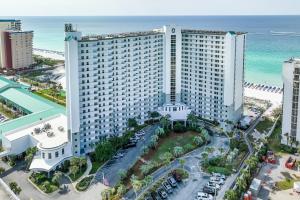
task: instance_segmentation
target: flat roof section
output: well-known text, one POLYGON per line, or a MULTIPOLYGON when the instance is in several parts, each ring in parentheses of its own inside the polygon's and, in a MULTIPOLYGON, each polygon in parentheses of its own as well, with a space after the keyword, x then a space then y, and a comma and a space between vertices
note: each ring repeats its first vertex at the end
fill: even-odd
POLYGON ((25 110, 27 110, 30 114, 14 119, 5 122, 0 124, 0 139, 2 138, 2 134, 5 134, 16 129, 27 126, 36 122, 49 118, 58 114, 66 114, 66 109, 62 106, 44 98, 32 93, 26 89, 22 85, 4 78, 0 76, 0 96, 5 99, 11 102, 25 110))
POLYGON ((23 89, 19 88, 11 88, 7 89, 1 93, 0 92, 0 96, 10 101, 15 103, 15 104, 32 113, 37 112, 39 112, 53 108, 48 103, 40 100, 41 99, 35 98, 37 97, 31 94, 33 93, 27 92, 23 89))

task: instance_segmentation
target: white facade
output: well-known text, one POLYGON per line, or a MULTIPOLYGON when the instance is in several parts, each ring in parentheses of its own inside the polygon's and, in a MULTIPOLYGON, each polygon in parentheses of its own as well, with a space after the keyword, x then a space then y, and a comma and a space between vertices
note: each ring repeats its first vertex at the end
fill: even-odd
POLYGON ((72 146, 69 140, 67 130, 67 118, 64 114, 60 114, 37 122, 14 130, 9 132, 5 133, 2 138, 2 146, 5 151, 1 154, 10 155, 18 155, 24 152, 31 147, 37 147, 38 151, 31 164, 30 169, 32 170, 49 172, 64 161, 72 156, 72 146))
POLYGON ((293 58, 284 62, 282 71, 282 75, 284 87, 283 100, 283 108, 282 131, 282 138, 281 142, 284 144, 290 144, 292 139, 293 140, 300 142, 300 129, 299 125, 300 123, 300 119, 299 112, 300 114, 299 101, 299 90, 300 86, 299 84, 300 78, 299 80, 300 72, 300 59, 295 59, 293 58), (287 137, 286 135, 287 132, 287 137))
POLYGON ((201 117, 222 122, 227 120, 237 121, 242 114, 243 94, 244 51, 245 33, 240 33, 192 30, 186 30, 176 26, 165 26, 161 29, 157 29, 152 31, 82 37, 80 32, 74 31, 69 23, 66 27, 66 64, 68 111, 69 121, 68 119, 69 131, 73 138, 73 150, 76 155, 91 152, 96 142, 110 135, 121 135, 127 127, 128 118, 136 118, 140 124, 148 119, 148 113, 152 111, 158 111, 162 114, 170 114, 174 120, 185 120, 187 115, 192 111, 201 117))

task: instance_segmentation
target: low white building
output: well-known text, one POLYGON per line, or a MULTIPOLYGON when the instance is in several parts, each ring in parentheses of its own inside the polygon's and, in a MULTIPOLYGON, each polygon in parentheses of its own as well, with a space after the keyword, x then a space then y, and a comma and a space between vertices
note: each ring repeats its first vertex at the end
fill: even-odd
POLYGON ((16 155, 20 154, 30 147, 37 147, 38 151, 31 164, 29 169, 36 171, 44 171, 48 172, 56 168, 62 161, 67 159, 72 156, 71 144, 68 139, 67 128, 66 129, 67 120, 66 116, 62 114, 43 120, 39 121, 35 123, 12 131, 5 134, 2 139, 2 145, 5 150, 11 155, 16 155))

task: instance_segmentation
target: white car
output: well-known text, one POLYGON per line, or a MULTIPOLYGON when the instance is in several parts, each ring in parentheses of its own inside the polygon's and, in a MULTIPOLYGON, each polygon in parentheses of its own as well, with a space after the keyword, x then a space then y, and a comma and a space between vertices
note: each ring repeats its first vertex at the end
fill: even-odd
POLYGON ((219 178, 223 179, 224 181, 226 178, 226 176, 222 174, 218 173, 212 173, 213 176, 219 178))
POLYGON ((220 185, 215 183, 209 182, 205 185, 214 189, 220 190, 221 189, 220 185))
POLYGON ((209 194, 202 192, 198 192, 197 195, 196 199, 199 200, 213 200, 213 196, 209 194))
POLYGON ((217 183, 217 184, 222 185, 225 183, 224 179, 216 177, 210 177, 210 182, 217 183))

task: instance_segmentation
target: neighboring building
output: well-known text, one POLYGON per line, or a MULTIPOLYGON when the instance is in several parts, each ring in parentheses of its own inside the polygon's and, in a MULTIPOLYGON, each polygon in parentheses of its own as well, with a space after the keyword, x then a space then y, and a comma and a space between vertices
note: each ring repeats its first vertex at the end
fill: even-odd
POLYGON ((1 68, 10 69, 14 70, 27 68, 33 64, 33 46, 32 42, 33 38, 33 31, 15 31, 9 30, 11 31, 1 31, 0 34, 0 49, 0 58, 1 61, 0 66, 1 68))
POLYGON ((32 45, 33 37, 33 31, 21 31, 21 24, 20 20, 0 20, 0 68, 8 70, 17 70, 26 68, 30 67, 33 63, 33 43, 32 45))
POLYGON ((284 144, 291 144, 291 141, 296 141, 300 142, 300 118, 299 95, 299 91, 300 87, 299 83, 300 79, 300 59, 291 58, 290 60, 284 62, 282 71, 284 92, 283 93, 283 108, 282 131, 282 137, 281 142, 284 144))
POLYGON ((18 155, 26 151, 30 147, 37 147, 38 151, 31 164, 30 169, 38 171, 44 171, 48 172, 54 169, 64 161, 72 156, 72 150, 70 141, 67 130, 67 120, 64 107, 38 96, 30 92, 22 85, 4 78, 0 76, 0 101, 6 104, 13 106, 15 112, 24 114, 21 117, 9 120, 0 124, 1 141, 4 151, 0 153, 0 157, 11 155, 18 155))
POLYGON ((9 19, 0 19, 0 31, 3 30, 14 30, 21 31, 21 20, 9 19))
POLYGON ((215 120, 223 124, 228 121, 237 122, 242 115, 243 101, 244 63, 245 33, 216 31, 188 30, 175 26, 165 26, 161 29, 150 31, 106 35, 82 36, 80 32, 74 30, 71 24, 66 24, 65 29, 65 44, 68 127, 71 133, 74 153, 78 155, 90 152, 96 142, 110 135, 120 135, 126 130, 128 118, 136 118, 140 124, 149 119, 148 112, 157 111, 164 115, 169 114, 172 120, 186 120, 188 114, 192 111, 199 116, 211 120, 215 120))

